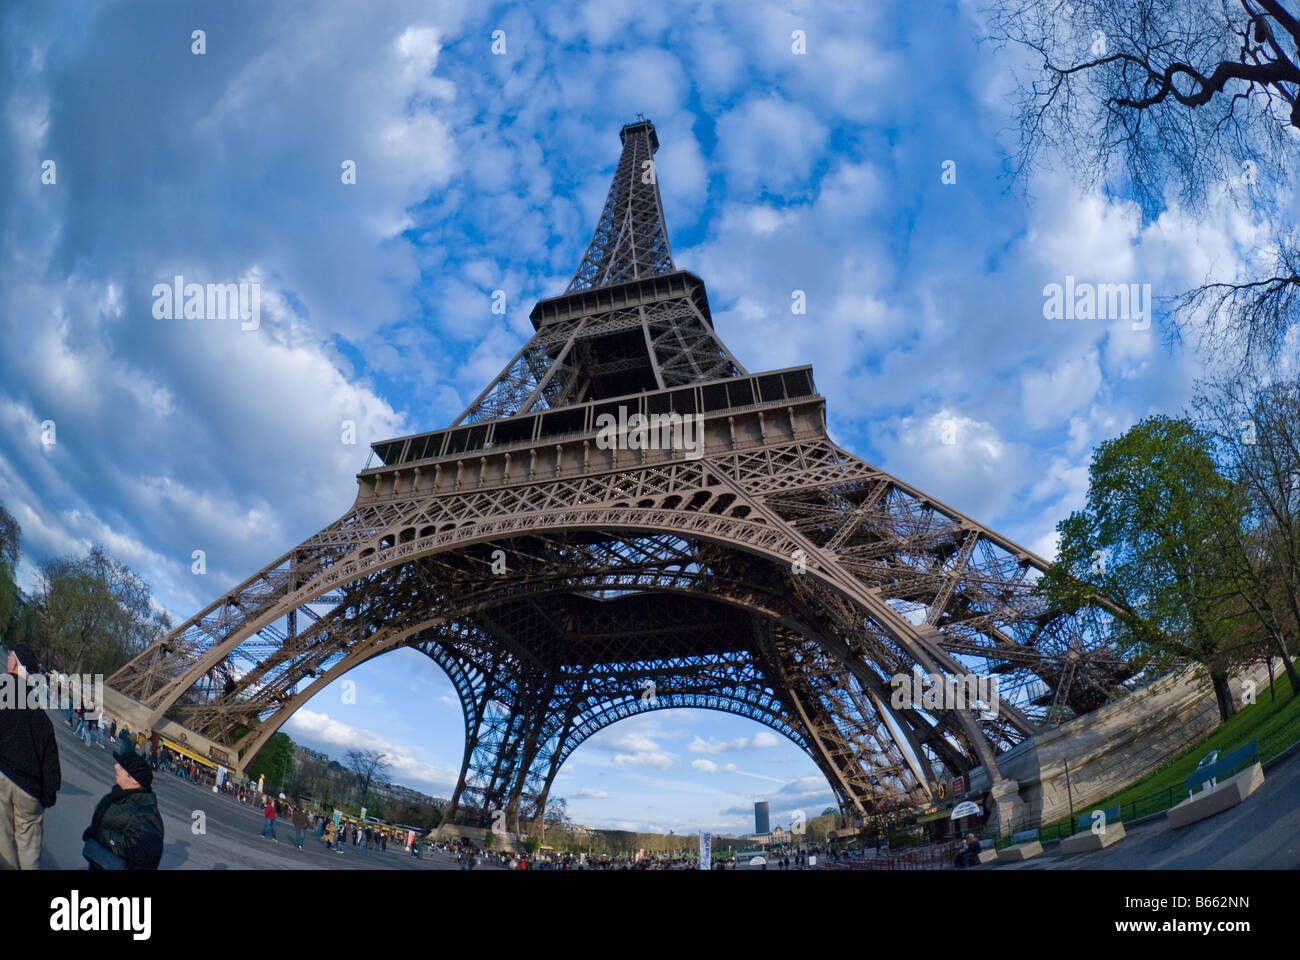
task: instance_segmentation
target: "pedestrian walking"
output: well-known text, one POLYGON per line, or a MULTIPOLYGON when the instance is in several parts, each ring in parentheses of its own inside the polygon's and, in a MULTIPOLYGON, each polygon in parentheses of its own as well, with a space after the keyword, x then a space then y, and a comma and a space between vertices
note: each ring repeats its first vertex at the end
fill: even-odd
POLYGON ((43 812, 55 804, 61 784, 61 769, 53 727, 43 709, 27 709, 29 674, 37 674, 38 667, 34 651, 25 644, 15 644, 7 654, 6 668, 19 692, 13 709, 0 709, 0 869, 37 870, 39 866, 43 834, 43 812))
POLYGON ((306 831, 309 825, 309 819, 306 813, 303 809, 299 808, 294 811, 292 821, 297 832, 296 841, 297 848, 301 852, 304 846, 306 831))
POLYGON ((117 753, 121 754, 134 752, 131 734, 128 728, 124 725, 118 729, 117 733, 118 745, 117 753))
POLYGON ((118 754, 115 758, 115 786, 98 803, 89 826, 83 833, 83 854, 91 870, 117 869, 136 870, 157 870, 164 848, 164 826, 158 807, 156 795, 152 792, 153 771, 144 757, 131 752, 118 754))
POLYGON ((263 810, 263 812, 266 822, 260 836, 265 837, 269 836, 274 841, 278 844, 278 839, 275 832, 275 825, 276 813, 274 804, 269 798, 263 810))

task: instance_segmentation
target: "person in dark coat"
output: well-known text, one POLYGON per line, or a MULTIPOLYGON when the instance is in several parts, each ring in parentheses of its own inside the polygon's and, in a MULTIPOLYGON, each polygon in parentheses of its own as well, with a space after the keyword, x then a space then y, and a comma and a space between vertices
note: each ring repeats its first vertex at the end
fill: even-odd
POLYGON ((151 788, 153 773, 147 760, 134 752, 117 754, 115 768, 116 782, 112 790, 98 802, 91 821, 82 838, 86 843, 83 853, 91 870, 108 869, 156 870, 161 860, 164 846, 164 827, 156 797, 151 788))
POLYGON ((0 713, 0 869, 38 870, 43 836, 43 812, 54 805, 61 785, 61 769, 53 727, 43 709, 28 709, 29 674, 36 676, 38 671, 35 653, 26 644, 16 644, 7 654, 7 675, 0 675, 13 699, 0 713))
POLYGON ((294 809, 292 820, 293 824, 297 832, 296 839, 296 845, 300 852, 303 850, 305 839, 306 831, 309 825, 309 820, 306 811, 300 806, 294 809))
POLYGON ((965 839, 965 844, 963 848, 958 854, 954 862, 957 867, 971 867, 979 865, 979 856, 982 848, 978 840, 973 833, 968 833, 965 839))

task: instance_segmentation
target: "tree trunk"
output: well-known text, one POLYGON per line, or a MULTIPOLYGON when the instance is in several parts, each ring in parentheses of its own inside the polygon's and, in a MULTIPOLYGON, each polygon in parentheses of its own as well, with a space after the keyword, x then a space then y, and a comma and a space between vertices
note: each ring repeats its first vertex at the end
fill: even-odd
POLYGON ((1225 722, 1235 714, 1236 708, 1229 686, 1227 673, 1212 673, 1211 677, 1220 713, 1221 722, 1225 722))
POLYGON ((1281 636, 1277 636, 1276 640, 1291 689, 1293 695, 1300 695, 1300 677, 1288 652, 1285 642, 1281 636))

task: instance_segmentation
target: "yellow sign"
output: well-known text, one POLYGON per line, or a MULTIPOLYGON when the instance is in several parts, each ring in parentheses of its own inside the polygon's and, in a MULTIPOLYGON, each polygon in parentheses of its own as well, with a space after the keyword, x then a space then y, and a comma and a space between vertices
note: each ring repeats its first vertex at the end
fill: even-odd
POLYGON ((182 744, 164 737, 160 737, 160 743, 178 753, 208 767, 215 769, 218 765, 182 744))

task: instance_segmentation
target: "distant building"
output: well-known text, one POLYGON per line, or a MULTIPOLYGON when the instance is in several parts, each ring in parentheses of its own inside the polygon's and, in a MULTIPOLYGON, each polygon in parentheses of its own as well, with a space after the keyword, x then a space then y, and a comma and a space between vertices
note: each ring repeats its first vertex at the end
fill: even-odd
POLYGON ((427 805, 444 806, 449 802, 445 799, 431 796, 398 784, 384 783, 372 787, 373 793, 395 800, 427 805))
POLYGON ((292 761, 295 774, 300 774, 313 762, 326 765, 330 762, 326 754, 312 750, 296 743, 292 761))
POLYGON ((765 801, 755 802, 755 833, 761 835, 766 835, 770 833, 770 827, 769 804, 765 801))

